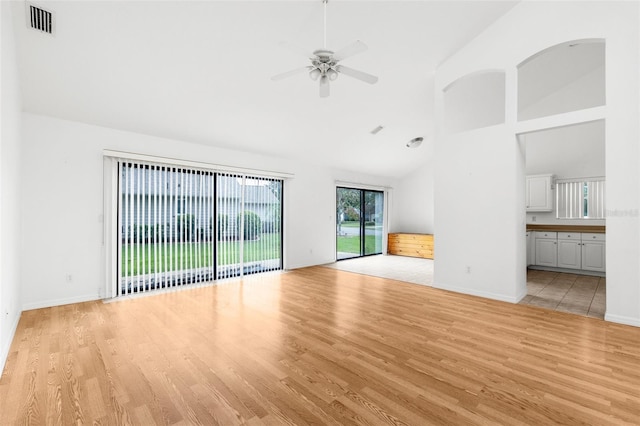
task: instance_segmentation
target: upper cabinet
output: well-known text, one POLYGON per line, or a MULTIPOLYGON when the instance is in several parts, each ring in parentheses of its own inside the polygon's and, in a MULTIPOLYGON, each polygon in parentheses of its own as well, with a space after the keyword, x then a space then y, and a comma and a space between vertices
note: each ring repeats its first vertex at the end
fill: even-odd
POLYGON ((553 175, 535 175, 526 177, 526 208, 527 212, 549 212, 553 211, 553 175))
POLYGON ((518 65, 518 121, 527 120, 605 105, 605 41, 598 39, 572 41, 551 47, 530 57, 518 65))

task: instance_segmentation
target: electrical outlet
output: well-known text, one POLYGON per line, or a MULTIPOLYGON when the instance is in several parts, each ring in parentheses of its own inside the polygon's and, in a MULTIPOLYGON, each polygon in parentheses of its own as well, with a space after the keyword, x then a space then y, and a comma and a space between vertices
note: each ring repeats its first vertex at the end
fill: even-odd
POLYGON ((72 282, 72 275, 70 274, 66 274, 66 282, 72 282))
POLYGON ((466 273, 469 274, 471 273, 471 268, 470 266, 466 266, 466 273))
POLYGON ((536 216, 532 216, 532 222, 536 222, 537 221, 537 217, 536 216))

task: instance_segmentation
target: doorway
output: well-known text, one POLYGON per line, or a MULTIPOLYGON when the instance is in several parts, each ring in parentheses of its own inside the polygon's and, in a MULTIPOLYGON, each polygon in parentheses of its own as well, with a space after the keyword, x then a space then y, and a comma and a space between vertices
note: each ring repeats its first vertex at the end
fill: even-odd
POLYGON ((383 248, 384 195, 382 191, 369 190, 354 188, 336 187, 336 259, 341 260, 378 254, 382 254, 383 248))

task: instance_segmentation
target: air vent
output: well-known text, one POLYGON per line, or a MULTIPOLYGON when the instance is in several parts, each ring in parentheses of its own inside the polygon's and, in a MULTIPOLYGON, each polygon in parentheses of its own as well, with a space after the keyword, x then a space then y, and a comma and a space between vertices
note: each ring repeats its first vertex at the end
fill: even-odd
POLYGON ((54 28, 54 17, 53 13, 35 5, 27 3, 28 11, 28 16, 29 24, 30 28, 49 34, 53 34, 54 28))
POLYGON ((383 130, 384 127, 381 124, 370 131, 371 134, 375 135, 382 130, 383 130))

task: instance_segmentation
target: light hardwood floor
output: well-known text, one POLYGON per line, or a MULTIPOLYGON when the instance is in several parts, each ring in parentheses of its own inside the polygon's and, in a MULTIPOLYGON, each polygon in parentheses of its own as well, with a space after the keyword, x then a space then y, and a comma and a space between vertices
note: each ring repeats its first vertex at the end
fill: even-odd
POLYGON ((141 424, 296 424, 455 424, 640 424, 640 328, 618 325, 591 318, 456 294, 423 286, 320 267, 314 267, 283 273, 270 273, 234 282, 107 303, 93 302, 23 312, 0 383, 0 424, 141 424))

